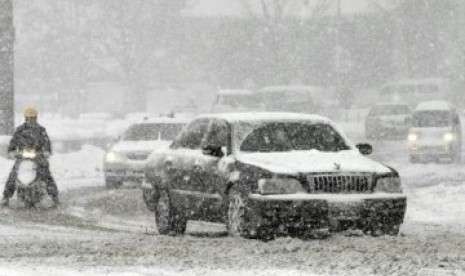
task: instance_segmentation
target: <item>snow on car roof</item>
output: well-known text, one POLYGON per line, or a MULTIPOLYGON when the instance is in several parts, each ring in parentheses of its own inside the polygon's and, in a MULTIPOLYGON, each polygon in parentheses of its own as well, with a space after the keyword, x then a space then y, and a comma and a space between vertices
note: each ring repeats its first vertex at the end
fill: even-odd
POLYGON ((309 92, 319 90, 321 89, 321 87, 315 86, 308 86, 300 85, 302 86, 297 85, 293 86, 286 86, 282 85, 284 86, 270 86, 261 88, 258 92, 277 92, 286 91, 305 92, 309 92))
POLYGON ((154 117, 156 118, 151 117, 153 118, 148 118, 138 122, 136 124, 181 124, 187 124, 190 120, 184 117, 173 117, 175 118, 167 117, 154 117))
POLYGON ((450 110, 453 108, 452 107, 449 102, 436 100, 437 101, 432 101, 422 102, 418 104, 415 110, 417 111, 434 110, 450 110))
POLYGON ((253 93, 253 91, 245 89, 220 89, 217 94, 220 95, 252 95, 253 93))
POLYGON ((231 123, 240 122, 248 122, 271 121, 311 121, 315 122, 332 123, 329 119, 319 115, 311 114, 294 113, 276 112, 245 112, 243 113, 227 113, 209 114, 201 115, 197 118, 215 118, 222 119, 231 123))

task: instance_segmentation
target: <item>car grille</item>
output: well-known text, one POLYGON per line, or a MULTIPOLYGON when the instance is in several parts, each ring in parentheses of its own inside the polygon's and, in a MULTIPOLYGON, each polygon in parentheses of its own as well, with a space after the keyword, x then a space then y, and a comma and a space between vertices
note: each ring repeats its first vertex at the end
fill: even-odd
POLYGON ((126 153, 126 157, 131 160, 146 160, 148 157, 150 153, 126 153))
POLYGON ((315 174, 311 175, 308 175, 306 181, 308 186, 307 187, 308 192, 313 193, 371 193, 373 190, 373 176, 370 174, 352 174, 348 175, 332 174, 315 174))

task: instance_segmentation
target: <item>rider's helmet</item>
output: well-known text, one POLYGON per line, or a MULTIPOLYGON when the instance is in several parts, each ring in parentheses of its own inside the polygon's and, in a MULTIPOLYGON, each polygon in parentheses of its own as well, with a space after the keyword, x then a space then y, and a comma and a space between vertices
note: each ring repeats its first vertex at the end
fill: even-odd
POLYGON ((24 111, 24 117, 27 118, 37 118, 38 114, 38 112, 35 108, 31 107, 27 107, 24 111))

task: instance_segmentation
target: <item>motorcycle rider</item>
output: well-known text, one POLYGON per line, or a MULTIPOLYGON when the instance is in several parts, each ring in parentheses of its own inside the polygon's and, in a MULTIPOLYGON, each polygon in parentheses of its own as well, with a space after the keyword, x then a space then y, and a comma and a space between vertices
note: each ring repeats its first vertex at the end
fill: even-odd
MULTIPOLYGON (((8 149, 8 154, 11 158, 15 158, 18 151, 21 151, 26 148, 34 148, 39 153, 38 164, 38 174, 41 179, 47 183, 47 192, 53 201, 53 206, 56 207, 59 203, 57 186, 51 174, 47 158, 51 155, 51 144, 45 128, 38 124, 37 120, 38 114, 37 110, 29 106, 24 112, 25 122, 17 128, 10 142, 8 149)), ((2 206, 9 206, 9 200, 13 195, 16 189, 16 183, 17 167, 19 163, 17 159, 13 168, 5 185, 3 196, 1 203, 2 206)))

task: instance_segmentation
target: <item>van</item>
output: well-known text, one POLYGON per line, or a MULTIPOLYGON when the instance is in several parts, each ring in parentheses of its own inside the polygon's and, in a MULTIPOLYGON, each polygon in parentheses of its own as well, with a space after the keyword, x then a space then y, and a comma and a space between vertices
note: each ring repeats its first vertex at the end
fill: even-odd
POLYGON ((445 101, 430 101, 419 103, 412 115, 412 126, 409 131, 408 138, 409 159, 411 163, 433 161, 440 161, 444 159, 450 162, 459 162, 461 158, 462 136, 460 119, 456 110, 452 105, 445 101))

